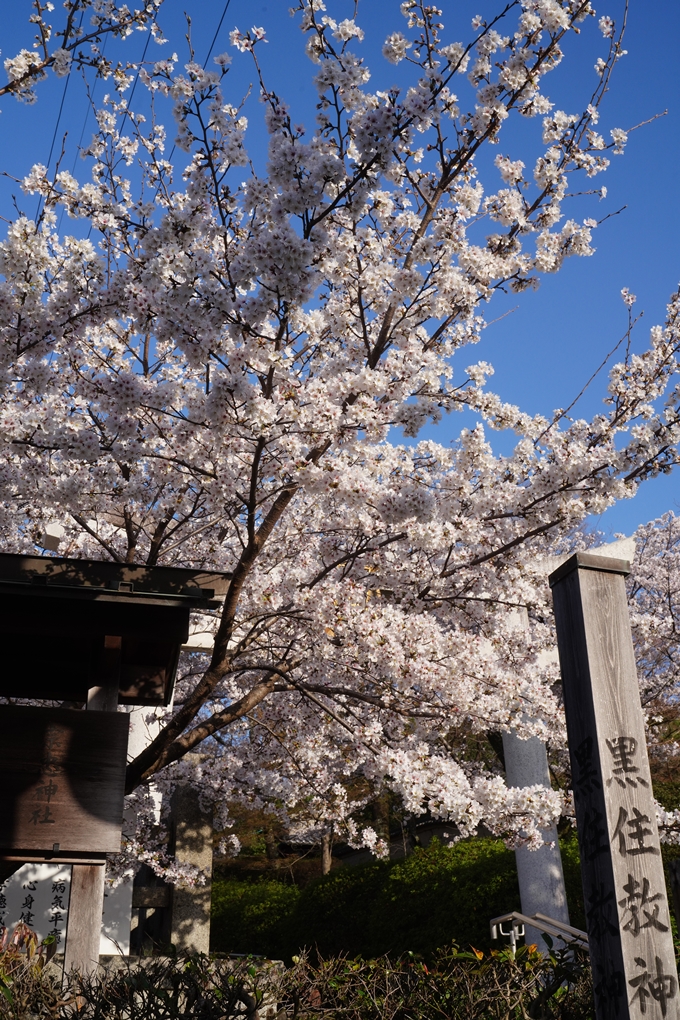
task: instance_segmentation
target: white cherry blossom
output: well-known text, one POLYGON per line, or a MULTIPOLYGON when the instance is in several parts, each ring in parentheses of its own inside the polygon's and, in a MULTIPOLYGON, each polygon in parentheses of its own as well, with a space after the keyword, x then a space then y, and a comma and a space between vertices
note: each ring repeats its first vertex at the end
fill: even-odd
MULTIPOLYGON (((224 607, 195 621, 214 638, 214 650, 182 658, 174 708, 157 737, 129 768, 129 788, 139 800, 140 831, 129 836, 128 855, 172 873, 144 800, 149 781, 168 788, 181 778, 221 806, 217 825, 228 828, 227 804, 237 801, 278 813, 292 833, 318 832, 331 821, 347 838, 384 852, 376 832, 357 821, 358 813, 380 789, 393 789, 409 812, 429 811, 469 834, 482 822, 508 838, 532 840, 569 806, 563 794, 543 789, 508 790, 500 771, 471 760, 459 749, 465 736, 514 728, 565 749, 558 670, 540 654, 553 645, 550 597, 540 558, 577 545, 580 525, 676 462, 679 393, 672 388, 680 339, 677 294, 643 352, 629 355, 611 370, 604 408, 590 420, 528 414, 490 390, 491 365, 469 362, 497 290, 525 291, 573 257, 591 256, 596 223, 574 185, 608 169, 595 123, 621 46, 615 35, 597 87, 576 81, 566 115, 541 92, 547 75, 587 30, 588 4, 545 0, 504 8, 492 25, 475 18, 470 44, 452 42, 435 9, 416 0, 402 4, 405 23, 387 58, 406 52, 404 88, 373 92, 357 22, 333 17, 319 0, 300 0, 297 10, 314 66, 318 121, 303 134, 260 70, 261 28, 231 33, 237 59, 253 60, 269 143, 267 173, 255 173, 248 157, 249 125, 231 88, 227 58, 205 70, 194 59, 151 62, 139 76, 139 111, 128 109, 123 81, 103 100, 82 176, 34 166, 22 186, 42 199, 40 218, 16 217, 0 241, 0 528, 6 550, 34 553, 48 527, 61 526, 61 555, 227 570, 232 575, 224 607), (465 409, 477 420, 451 444, 394 442, 396 427, 415 441, 424 424, 465 409), (511 153, 504 132, 512 117, 538 115, 532 144, 511 153), (512 453, 495 454, 488 433, 510 428, 517 436, 512 453), (503 139, 504 149, 489 170, 479 151, 503 139), (165 136, 180 149, 181 173, 170 166, 165 136), (512 614, 526 608, 530 630, 518 634, 512 614), (71 219, 85 222, 91 237, 71 236, 71 219)), ((59 58, 52 52, 40 68, 18 57, 10 70, 20 99, 59 58)), ((96 4, 92 11, 106 29, 124 36, 132 22, 116 4, 96 4)), ((157 5, 148 3, 135 22, 146 25, 157 5)), ((625 141, 613 130, 614 152, 625 141)))

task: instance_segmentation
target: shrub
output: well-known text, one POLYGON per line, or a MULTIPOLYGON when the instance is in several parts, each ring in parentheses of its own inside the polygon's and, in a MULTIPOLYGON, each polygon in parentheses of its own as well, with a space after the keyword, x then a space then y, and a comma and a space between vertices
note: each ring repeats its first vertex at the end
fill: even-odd
POLYGON ((26 996, 20 1004, 17 1000, 0 1000, 0 1016, 6 1020, 145 1020, 182 1020, 189 1017, 198 1020, 263 1020, 276 1015, 276 994, 281 978, 280 969, 270 965, 256 966, 249 960, 235 962, 211 959, 205 955, 178 959, 165 957, 147 958, 125 958, 91 976, 80 977, 74 972, 62 982, 60 976, 33 969, 25 982, 26 996))
POLYGON ((368 957, 412 951, 428 956, 454 941, 461 946, 490 947, 489 919, 520 906, 514 856, 499 840, 475 839, 447 848, 435 841, 403 860, 340 868, 301 889, 272 880, 240 881, 217 879, 213 887, 213 949, 267 955, 289 961, 303 946, 316 947, 324 954, 348 953, 368 957))
POLYGON ((0 924, 0 1016, 21 1020, 25 1017, 51 1015, 50 1011, 55 1009, 61 998, 59 988, 44 975, 44 968, 56 951, 56 941, 52 935, 40 942, 39 937, 24 922, 20 922, 12 932, 0 924))
POLYGON ((412 951, 429 957, 438 949, 455 942, 466 947, 471 944, 481 948, 490 947, 489 918, 520 907, 514 856, 499 840, 470 840, 449 848, 434 841, 425 849, 417 848, 412 855, 396 862, 376 862, 362 867, 341 869, 306 887, 301 894, 291 924, 287 948, 289 956, 301 946, 316 946, 325 954, 348 952, 368 957, 412 951))
POLYGON ((207 957, 123 959, 104 971, 83 980, 73 973, 56 995, 60 982, 37 968, 30 969, 31 996, 22 1006, 0 998, 0 1017, 15 1020, 113 1020, 293 1020, 341 1017, 345 1020, 534 1020, 591 1020, 593 1014, 587 969, 573 953, 557 953, 547 958, 523 946, 514 958, 508 951, 459 952, 455 947, 436 955, 430 967, 411 954, 392 960, 386 956, 373 960, 343 957, 319 959, 297 958, 290 970, 253 960, 234 961, 207 957))
POLYGON ((213 949, 223 952, 249 953, 281 959, 281 950, 290 921, 295 912, 300 893, 298 887, 278 881, 260 878, 255 881, 238 881, 218 879, 213 882, 212 899, 211 940, 213 949))
POLYGON ((283 975, 278 994, 281 1011, 286 1020, 311 1020, 318 1017, 341 1017, 345 1020, 518 1020, 527 1018, 565 1020, 591 1020, 594 1016, 589 970, 583 958, 568 949, 545 957, 532 947, 520 947, 515 958, 509 951, 461 952, 454 947, 436 955, 429 967, 410 953, 394 961, 387 957, 369 960, 344 956, 319 960, 313 965, 306 957, 296 960, 294 967, 283 975))
MULTIPOLYGON (((489 919, 521 907, 514 855, 499 839, 475 838, 446 848, 436 841, 401 861, 375 862, 356 867, 342 867, 300 889, 273 878, 252 880, 216 878, 213 888, 213 949, 267 955, 289 961, 302 947, 316 947, 326 955, 346 953, 368 957, 412 951, 429 958, 433 952, 454 942, 463 947, 491 948, 489 919)), ((571 924, 584 930, 585 920, 577 838, 573 831, 560 841, 571 924)), ((675 847, 668 854, 678 854, 675 847)))

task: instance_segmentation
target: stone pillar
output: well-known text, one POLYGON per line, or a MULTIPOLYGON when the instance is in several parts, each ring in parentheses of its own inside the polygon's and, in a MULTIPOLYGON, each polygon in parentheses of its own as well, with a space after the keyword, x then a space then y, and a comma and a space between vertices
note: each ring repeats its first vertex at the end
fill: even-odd
POLYGON ((213 841, 212 813, 202 810, 196 789, 189 786, 177 786, 171 800, 173 837, 171 848, 179 862, 194 865, 200 868, 207 880, 205 885, 185 888, 174 886, 172 892, 171 942, 179 953, 208 953, 210 936, 211 882, 212 873, 213 841))
MULTIPOLYGON (((544 844, 538 851, 521 846, 515 849, 516 862, 520 892, 522 913, 531 916, 539 912, 565 924, 570 924, 557 830, 554 825, 541 831, 544 844)), ((527 740, 520 739, 514 730, 502 734, 507 783, 508 787, 551 786, 545 744, 539 739, 534 737, 527 740)), ((538 929, 525 927, 525 944, 535 943, 542 949, 546 947, 543 935, 538 929)))

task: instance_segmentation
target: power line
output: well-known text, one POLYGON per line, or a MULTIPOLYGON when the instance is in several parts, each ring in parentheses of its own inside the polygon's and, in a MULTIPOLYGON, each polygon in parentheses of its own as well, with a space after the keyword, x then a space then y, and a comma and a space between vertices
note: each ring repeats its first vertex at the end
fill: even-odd
MULTIPOLYGON (((74 175, 87 125, 90 116, 95 94, 100 78, 96 74, 91 93, 88 96, 87 107, 76 149, 70 174, 74 175)), ((61 226, 65 212, 63 205, 62 207, 57 227, 57 233, 59 234, 61 230, 61 226)), ((104 57, 110 36, 106 35, 100 56, 104 57)))
MULTIPOLYGON (((139 79, 141 68, 145 60, 151 38, 153 33, 152 28, 156 20, 154 15, 146 40, 142 55, 138 63, 139 65, 135 77, 130 95, 127 101, 127 105, 123 120, 124 123, 125 116, 130 116, 130 108, 139 79)), ((92 224, 91 223, 87 236, 89 240, 92 232, 92 224)), ((89 109, 86 118, 86 122, 89 115, 89 109)))
MULTIPOLYGON (((215 32, 209 49, 204 62, 204 68, 207 64, 212 53, 223 23, 231 2, 231 0, 226 0, 226 2, 220 19, 215 32)), ((170 162, 174 153, 176 146, 174 143, 168 158, 170 162)))
POLYGON ((65 85, 62 94, 58 115, 53 134, 48 157, 47 164, 48 169, 51 162, 58 130, 64 106, 66 96, 71 77, 70 72, 66 79, 65 85))
POLYGON ((128 100, 128 111, 133 98, 139 78, 141 67, 145 59, 149 45, 153 32, 152 27, 155 22, 155 15, 151 26, 150 26, 141 60, 139 62, 140 66, 137 71, 130 96, 128 100))
MULTIPOLYGON (((52 157, 66 97, 71 78, 71 72, 69 69, 65 82, 51 143, 47 163, 48 172, 52 157)), ((36 222, 40 214, 42 200, 42 196, 39 196, 36 212, 36 222)), ((81 15, 79 25, 79 29, 81 27, 85 11, 81 11, 81 15)))
MULTIPOLYGON (((208 63, 218 38, 232 0, 226 0, 224 7, 205 59, 204 66, 208 63)), ((71 78, 70 73, 66 81, 61 101, 57 120, 54 131, 48 159, 48 168, 51 161, 67 90, 71 78)), ((91 110, 91 104, 88 100, 88 105, 73 163, 72 172, 74 172, 85 131, 91 110)), ((130 106, 134 97, 140 74, 140 68, 138 68, 128 101, 127 115, 129 115, 130 106)), ((143 65, 151 39, 152 32, 150 27, 146 40, 144 49, 139 64, 143 65)), ((171 159, 176 147, 174 144, 168 158, 171 159)), ((36 217, 39 213, 42 199, 40 197, 36 217)), ((59 230, 64 213, 62 208, 59 224, 59 230)), ((108 35, 104 43, 104 50, 108 41, 108 35)), ((95 89, 98 81, 95 80, 94 87, 95 89)), ((92 229, 90 226, 89 237, 92 229)))
POLYGON ((207 55, 204 62, 204 67, 207 63, 211 55, 229 7, 232 0, 226 0, 225 6, 216 30, 207 55))

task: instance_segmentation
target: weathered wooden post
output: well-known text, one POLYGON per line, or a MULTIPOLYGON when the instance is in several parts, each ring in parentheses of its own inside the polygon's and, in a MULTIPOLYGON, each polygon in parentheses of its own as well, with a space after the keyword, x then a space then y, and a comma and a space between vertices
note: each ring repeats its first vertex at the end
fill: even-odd
POLYGON ((627 561, 578 552, 551 575, 571 764, 597 1020, 627 1020, 631 1018, 680 1018, 680 1000, 665 886, 627 604, 624 578, 630 569, 627 561))
MULTIPOLYGON (((85 973, 95 970, 98 963, 100 951, 102 913, 106 867, 105 860, 95 864, 72 864, 72 871, 64 965, 65 974, 74 970, 85 973)), ((117 712, 119 692, 122 636, 106 635, 97 685, 89 688, 86 706, 88 711, 117 712)), ((122 796, 124 786, 124 772, 120 774, 120 792, 122 796)), ((115 813, 122 815, 122 803, 115 813)))

